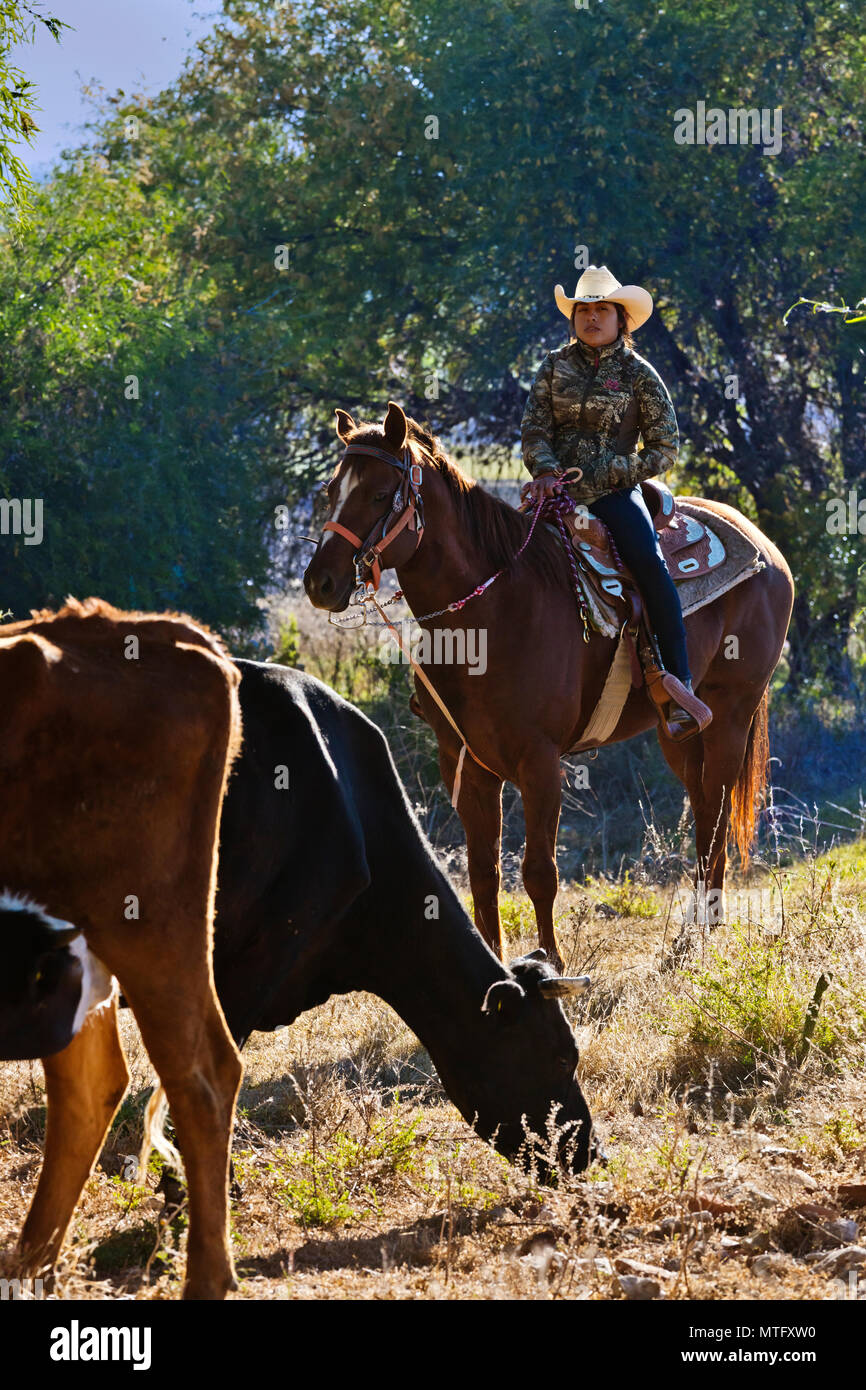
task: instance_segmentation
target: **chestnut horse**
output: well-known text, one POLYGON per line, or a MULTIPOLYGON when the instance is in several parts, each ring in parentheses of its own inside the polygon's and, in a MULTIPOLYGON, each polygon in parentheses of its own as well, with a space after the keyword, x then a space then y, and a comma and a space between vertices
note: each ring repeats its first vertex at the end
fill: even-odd
MULTIPOLYGON (((429 634, 440 628, 486 631, 486 669, 482 675, 466 665, 421 663, 472 753, 463 758, 457 808, 466 833, 469 875, 477 925, 494 952, 502 954, 499 908, 502 782, 509 780, 521 790, 526 831, 522 878, 535 911, 540 943, 559 970, 563 969, 552 920, 558 881, 555 853, 561 798, 560 758, 575 747, 598 701, 618 641, 594 631, 585 643, 566 560, 557 536, 540 523, 520 556, 532 520, 465 477, 445 455, 438 441, 391 401, 383 425, 360 424, 338 409, 337 432, 346 450, 327 487, 330 517, 304 576, 305 590, 316 608, 344 612, 360 579, 378 578, 379 566, 392 568, 415 617, 445 609, 502 569, 497 581, 458 610, 421 624, 429 634)), ((703 732, 677 744, 658 731, 664 757, 687 791, 696 823, 696 903, 705 905, 703 920, 713 926, 725 920, 724 886, 729 832, 746 864, 755 829, 755 804, 766 783, 768 758, 768 684, 782 652, 793 603, 793 579, 782 553, 747 518, 723 503, 697 498, 708 511, 735 522, 758 547, 765 567, 684 619, 695 692, 713 709, 713 721, 703 732)), ((416 674, 413 706, 437 734, 441 775, 452 792, 463 742, 416 674)), ((629 739, 658 723, 644 685, 632 688, 608 744, 629 739)))

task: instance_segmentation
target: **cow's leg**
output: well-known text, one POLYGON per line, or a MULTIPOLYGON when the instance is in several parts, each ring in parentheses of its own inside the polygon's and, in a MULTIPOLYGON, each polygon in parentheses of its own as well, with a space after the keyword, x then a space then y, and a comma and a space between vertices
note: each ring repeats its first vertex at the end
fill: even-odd
POLYGON ((526 829, 526 844, 522 867, 523 882, 535 910, 540 945, 545 949, 552 965, 561 973, 563 964, 553 926, 553 909, 558 887, 558 875, 555 856, 557 828, 561 809, 560 753, 554 745, 534 748, 521 762, 518 772, 526 829))
POLYGON ((153 992, 153 980, 122 983, 137 1020, 146 1048, 167 1096, 186 1173, 190 1216, 185 1299, 218 1299, 237 1287, 228 1242, 228 1163, 235 1102, 242 1075, 242 1065, 214 993, 206 959, 196 968, 176 961, 173 979, 164 981, 162 990, 153 992), (182 968, 183 989, 179 992, 177 981, 182 968))
POLYGON ((36 1275, 40 1269, 54 1264, 81 1191, 91 1171, 114 1114, 126 1091, 129 1075, 118 1032, 115 1001, 91 1013, 70 1045, 62 1052, 44 1060, 47 1100, 45 1155, 37 1189, 20 1238, 17 1257, 25 1274, 36 1275))
MULTIPOLYGON (((499 914, 500 858, 502 818, 502 783, 472 760, 467 753, 464 760, 457 810, 466 833, 468 873, 473 900, 475 921, 479 931, 496 955, 502 958, 501 922, 499 914)), ((446 786, 452 792, 456 761, 449 755, 440 755, 440 767, 446 786)))

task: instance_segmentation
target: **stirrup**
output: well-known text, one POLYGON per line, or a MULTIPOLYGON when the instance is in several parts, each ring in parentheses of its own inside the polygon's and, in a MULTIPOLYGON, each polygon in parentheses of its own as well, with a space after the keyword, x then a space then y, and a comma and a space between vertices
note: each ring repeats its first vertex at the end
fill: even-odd
POLYGON ((659 714, 664 733, 672 742, 682 742, 703 731, 712 720, 713 714, 709 707, 672 674, 666 672, 661 678, 661 683, 665 691, 672 697, 665 717, 660 709, 659 714))

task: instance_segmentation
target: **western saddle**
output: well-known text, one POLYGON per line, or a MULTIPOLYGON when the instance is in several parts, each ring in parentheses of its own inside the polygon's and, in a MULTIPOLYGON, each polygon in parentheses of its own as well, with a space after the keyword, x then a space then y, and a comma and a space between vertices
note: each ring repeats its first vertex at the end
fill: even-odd
MULTIPOLYGON (((679 742, 705 727, 711 717, 706 706, 663 667, 655 636, 649 627, 643 601, 633 575, 621 559, 607 527, 580 504, 565 519, 590 611, 628 640, 634 686, 645 683, 667 737, 679 742), (679 706, 693 717, 688 724, 669 724, 666 714, 671 706, 679 706)), ((722 542, 700 517, 700 508, 676 498, 667 486, 660 480, 645 480, 640 484, 669 573, 675 582, 707 575, 723 563, 726 553, 722 542)))

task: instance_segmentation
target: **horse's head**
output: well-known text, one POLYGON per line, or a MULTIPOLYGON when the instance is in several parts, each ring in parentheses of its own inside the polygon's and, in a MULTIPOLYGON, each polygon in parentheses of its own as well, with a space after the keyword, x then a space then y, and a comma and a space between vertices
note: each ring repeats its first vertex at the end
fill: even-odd
POLYGON ((346 449, 327 486, 328 514, 322 536, 304 576, 305 589, 314 606, 338 613, 346 609, 356 581, 356 559, 360 576, 378 583, 379 568, 399 566, 411 557, 420 540, 419 494, 421 475, 418 457, 411 448, 407 418, 400 406, 390 401, 382 426, 358 426, 347 412, 338 408, 336 430, 346 449))

